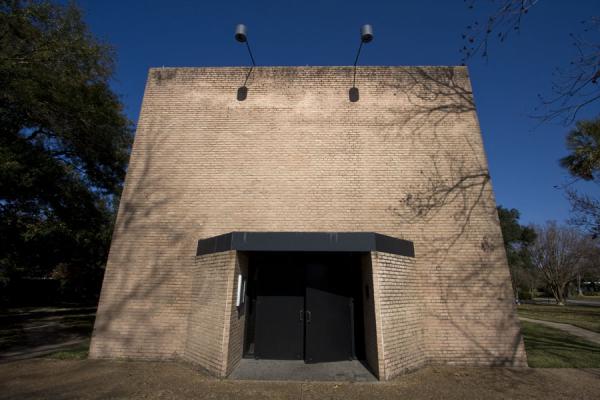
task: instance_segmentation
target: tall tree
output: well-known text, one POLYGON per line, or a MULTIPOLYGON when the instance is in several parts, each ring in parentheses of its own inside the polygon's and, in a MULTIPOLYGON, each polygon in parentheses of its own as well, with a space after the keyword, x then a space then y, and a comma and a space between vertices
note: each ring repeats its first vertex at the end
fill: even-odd
MULTIPOLYGON (((560 160, 561 166, 568 170, 571 175, 577 179, 594 182, 600 185, 600 118, 594 120, 578 121, 576 127, 567 136, 566 143, 569 154, 560 160)), ((567 196, 571 202, 573 214, 572 222, 576 225, 584 227, 595 237, 600 236, 600 199, 583 194, 571 189, 567 189, 567 196)))
POLYGON ((582 283, 586 280, 588 281, 588 289, 595 290, 597 285, 594 283, 600 281, 600 241, 596 240, 589 241, 589 246, 586 246, 584 257, 581 266, 578 270, 576 281, 576 287, 578 295, 584 295, 582 283))
MULTIPOLYGON (((556 67, 553 82, 549 83, 550 94, 540 97, 541 102, 534 116, 542 122, 557 119, 570 126, 575 121, 580 110, 600 101, 600 12, 599 15, 590 15, 588 19, 583 21, 573 21, 573 33, 570 34, 574 49, 573 59, 564 61, 564 65, 556 67)), ((544 1, 536 0, 463 0, 469 9, 479 9, 487 18, 474 21, 464 29, 462 36, 464 42, 461 51, 464 63, 478 55, 488 60, 491 46, 494 41, 503 42, 520 32, 528 14, 544 7, 544 1)), ((600 159, 600 119, 590 121, 580 121, 567 137, 567 146, 571 154, 560 161, 574 177, 599 183, 600 159)), ((571 190, 567 184, 567 196, 571 203, 574 216, 572 220, 575 224, 589 229, 594 236, 600 235, 600 199, 571 190)), ((570 3, 565 2, 564 7, 573 7, 570 3)))
POLYGON ((520 213, 517 209, 509 209, 499 206, 497 208, 507 257, 509 265, 515 298, 519 299, 519 290, 528 287, 531 291, 534 287, 535 275, 533 274, 531 261, 529 251, 529 247, 535 242, 536 236, 535 230, 530 227, 521 225, 519 221, 520 213))
POLYGON ((0 128, 0 281, 6 284, 12 278, 23 276, 58 277, 80 296, 93 296, 97 294, 110 238, 114 206, 120 193, 132 138, 132 125, 124 115, 121 101, 110 89, 109 82, 114 70, 114 54, 110 47, 101 43, 92 36, 83 21, 80 10, 72 3, 65 6, 46 1, 26 0, 0 0, 0 128))
POLYGON ((600 183, 600 118, 593 120, 585 120, 577 122, 576 128, 569 132, 566 139, 566 146, 570 153, 569 155, 561 159, 561 165, 569 171, 572 175, 588 181, 594 181, 600 183))
POLYGON ((593 245, 590 238, 583 235, 577 230, 572 228, 559 226, 554 222, 550 222, 545 225, 536 229, 537 237, 535 244, 531 248, 531 254, 533 265, 538 269, 543 280, 559 305, 565 305, 568 284, 576 278, 579 271, 586 264, 588 251, 593 245))

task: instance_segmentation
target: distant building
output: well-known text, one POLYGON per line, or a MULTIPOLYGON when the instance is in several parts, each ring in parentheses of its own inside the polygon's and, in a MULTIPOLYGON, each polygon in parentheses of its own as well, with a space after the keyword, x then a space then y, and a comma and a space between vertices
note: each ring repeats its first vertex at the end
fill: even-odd
POLYGON ((110 252, 90 352, 93 358, 185 359, 221 377, 230 374, 244 356, 265 359, 300 359, 315 362, 362 358, 382 381, 427 364, 480 365, 527 365, 489 174, 467 71, 465 67, 360 67, 352 93, 352 67, 260 67, 253 70, 245 87, 246 68, 163 68, 150 71, 110 252))

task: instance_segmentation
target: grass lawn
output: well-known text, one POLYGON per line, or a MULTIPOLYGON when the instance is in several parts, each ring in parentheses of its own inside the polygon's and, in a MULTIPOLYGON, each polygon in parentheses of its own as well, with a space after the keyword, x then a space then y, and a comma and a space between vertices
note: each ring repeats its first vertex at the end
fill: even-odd
POLYGON ((544 326, 539 324, 521 321, 522 328, 529 366, 535 368, 600 368, 600 346, 559 330, 544 326))
POLYGON ((57 359, 65 360, 76 359, 85 359, 88 357, 90 342, 90 340, 87 340, 79 345, 66 349, 49 354, 44 356, 44 358, 57 359))
POLYGON ((600 307, 584 306, 564 306, 552 305, 530 304, 523 304, 518 306, 518 312, 520 316, 535 319, 570 324, 585 329, 600 333, 600 307))
POLYGON ((57 347, 57 351, 50 355, 54 358, 86 358, 89 345, 89 338, 93 329, 95 314, 95 308, 86 307, 72 308, 44 307, 46 308, 13 309, 0 313, 0 353, 21 352, 29 350, 35 351, 37 347, 52 345, 57 347), (68 343, 79 340, 86 340, 81 345, 74 345, 68 343))
MULTIPOLYGON (((14 347, 33 346, 57 343, 70 340, 74 337, 89 338, 92 330, 95 315, 93 309, 39 309, 0 314, 0 351, 14 347)), ((600 368, 600 346, 555 329, 525 321, 521 322, 528 359, 529 367, 540 368, 560 367, 567 368, 600 368)), ((524 317, 565 323, 600 332, 600 307, 540 305, 526 305, 519 306, 519 314, 524 317)), ((65 347, 43 357, 56 359, 87 359, 89 347, 89 339, 80 344, 65 347)))

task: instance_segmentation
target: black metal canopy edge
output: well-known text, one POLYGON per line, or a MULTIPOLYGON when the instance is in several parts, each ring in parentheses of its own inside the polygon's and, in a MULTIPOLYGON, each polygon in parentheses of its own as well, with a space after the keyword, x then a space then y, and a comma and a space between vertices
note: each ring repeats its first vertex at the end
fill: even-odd
POLYGON ((414 246, 413 242, 372 232, 230 232, 230 233, 199 240, 197 250, 197 256, 231 250, 246 251, 280 251, 313 252, 366 252, 377 251, 406 256, 414 257, 414 246))

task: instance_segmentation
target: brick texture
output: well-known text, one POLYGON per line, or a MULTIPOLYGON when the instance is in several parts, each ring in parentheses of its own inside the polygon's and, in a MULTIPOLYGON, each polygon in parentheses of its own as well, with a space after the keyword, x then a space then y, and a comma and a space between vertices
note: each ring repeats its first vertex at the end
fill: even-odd
POLYGON ((236 251, 229 251, 197 257, 194 272, 189 317, 184 358, 203 367, 215 375, 220 376, 226 375, 227 369, 227 358, 229 346, 230 316, 232 312, 232 294, 234 290, 234 272, 236 264, 236 251))
POLYGON ((241 360, 243 352, 243 344, 245 329, 245 305, 242 304, 238 309, 235 303, 237 295, 237 277, 239 274, 248 277, 248 258, 244 253, 237 252, 234 279, 234 284, 232 288, 229 307, 229 315, 225 314, 229 319, 229 329, 226 365, 223 376, 229 375, 241 360))
POLYGON ((423 338, 425 331, 425 316, 422 297, 426 289, 414 258, 378 252, 373 252, 372 257, 372 276, 374 287, 375 309, 378 331, 377 345, 379 354, 378 365, 379 378, 389 379, 398 375, 403 372, 415 369, 423 365, 426 361, 425 348, 423 338))
POLYGON ((380 365, 380 360, 379 355, 382 350, 380 341, 378 341, 378 336, 377 323, 382 321, 377 321, 376 315, 376 296, 373 281, 373 270, 371 253, 362 255, 361 264, 361 283, 364 289, 362 290, 363 301, 364 340, 366 361, 372 371, 377 377, 381 379, 384 371, 383 364, 380 365))
MULTIPOLYGON (((467 71, 464 67, 359 67, 356 80, 361 100, 351 103, 347 93, 352 84, 352 67, 263 67, 254 69, 249 79, 247 98, 241 102, 236 95, 246 76, 246 68, 163 68, 150 71, 107 266, 91 350, 91 357, 182 358, 190 343, 188 321, 192 321, 194 302, 202 301, 193 288, 200 276, 195 255, 196 240, 233 231, 373 231, 414 241, 416 252, 414 264, 401 263, 393 274, 395 262, 382 256, 374 265, 374 273, 386 274, 399 285, 413 271, 422 278, 419 291, 411 277, 409 292, 422 295, 420 305, 398 309, 381 303, 378 329, 383 332, 395 309, 414 327, 416 311, 425 327, 421 339, 425 362, 473 365, 524 365, 525 359, 489 174, 467 71)), ((419 364, 418 345, 411 342, 404 362, 384 358, 382 367, 388 377, 412 363, 419 364)), ((392 289, 379 279, 381 293, 392 289)), ((227 345, 228 361, 230 351, 239 351, 233 344, 227 345)), ((394 342, 403 344, 400 332, 394 342)))

